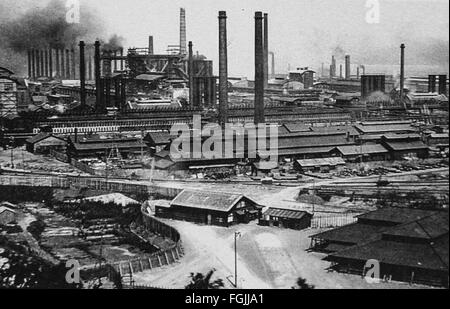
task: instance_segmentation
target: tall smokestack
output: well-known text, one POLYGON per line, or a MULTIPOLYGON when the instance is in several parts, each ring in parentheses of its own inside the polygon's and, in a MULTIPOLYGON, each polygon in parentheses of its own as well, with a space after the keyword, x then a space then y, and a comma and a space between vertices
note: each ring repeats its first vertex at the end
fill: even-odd
POLYGON ((429 75, 428 80, 428 92, 432 93, 436 92, 436 75, 429 75))
POLYGON ((187 51, 186 50, 186 41, 187 43, 186 34, 186 12, 184 8, 181 8, 180 11, 180 52, 182 55, 186 55, 187 51))
POLYGON ((32 54, 31 50, 28 50, 28 57, 27 61, 28 67, 28 78, 32 78, 32 54))
POLYGON ((95 44, 94 65, 95 76, 96 98, 96 108, 97 112, 103 112, 102 99, 101 78, 101 71, 100 73, 101 67, 100 45, 100 41, 96 41, 95 44))
POLYGON ((49 74, 50 72, 49 77, 52 78, 54 77, 53 71, 54 73, 53 60, 53 50, 51 47, 49 50, 49 74))
POLYGON ((439 75, 439 88, 438 90, 439 94, 447 95, 447 75, 439 75))
POLYGON ((255 124, 265 123, 264 108, 264 55, 263 22, 263 17, 262 12, 255 12, 255 111, 254 120, 255 124))
POLYGON ((154 53, 154 43, 153 36, 149 36, 149 43, 148 47, 149 51, 149 55, 153 55, 154 53))
POLYGON ((88 66, 87 70, 88 80, 92 81, 93 79, 94 81, 93 74, 93 63, 92 58, 93 60, 92 53, 92 48, 88 48, 87 52, 88 66))
POLYGON ((358 65, 357 70, 357 78, 359 81, 360 77, 360 68, 358 65))
POLYGON ((228 121, 228 76, 227 43, 227 16, 225 11, 220 11, 218 16, 219 20, 219 124, 223 127, 228 121))
POLYGON ((44 73, 45 77, 49 77, 49 64, 48 49, 45 49, 44 52, 44 73))
POLYGON ((339 75, 342 80, 343 77, 343 67, 341 63, 340 66, 340 74, 339 75))
POLYGON ((59 49, 55 49, 55 76, 56 78, 60 78, 60 60, 59 49))
POLYGON ((66 74, 65 67, 65 53, 63 49, 60 50, 61 61, 60 59, 61 63, 61 74, 60 78, 63 79, 64 79, 66 74))
POLYGON ((350 55, 346 55, 345 58, 345 79, 350 79, 351 75, 351 70, 350 55))
POLYGON ((268 15, 266 12, 264 15, 264 35, 263 39, 264 43, 264 86, 267 90, 268 86, 268 64, 269 60, 268 59, 269 51, 268 32, 268 15))
POLYGON ((194 70, 193 51, 193 45, 192 41, 189 41, 189 50, 188 67, 189 87, 189 104, 192 109, 194 106, 194 70))
POLYGON ((70 53, 69 49, 66 49, 65 52, 65 70, 65 78, 67 79, 71 79, 71 75, 70 60, 70 53))
POLYGON ((337 70, 336 65, 336 60, 334 54, 332 57, 332 62, 331 66, 332 68, 331 73, 331 77, 335 77, 336 75, 337 70))
POLYGON ((79 45, 79 61, 80 87, 80 101, 82 106, 86 106, 86 73, 85 52, 85 42, 80 40, 79 45))
POLYGON ((42 50, 40 50, 40 75, 41 77, 45 75, 45 66, 44 55, 44 51, 42 50))
POLYGON ((401 51, 400 70, 400 100, 403 100, 404 94, 404 88, 405 70, 405 44, 401 44, 400 49, 401 47, 401 51))
POLYGON ((76 80, 75 79, 77 78, 76 69, 76 60, 75 51, 73 47, 72 46, 71 53, 71 71, 72 79, 76 80))

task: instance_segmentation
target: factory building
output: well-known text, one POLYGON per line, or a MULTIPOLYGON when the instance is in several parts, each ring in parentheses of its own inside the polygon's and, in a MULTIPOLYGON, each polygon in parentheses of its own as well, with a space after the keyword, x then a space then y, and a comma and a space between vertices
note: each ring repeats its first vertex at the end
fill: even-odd
POLYGON ((155 213, 157 217, 193 222, 201 224, 223 226, 227 227, 233 225, 241 223, 247 223, 259 218, 262 207, 252 200, 244 195, 220 192, 214 192, 194 191, 184 190, 173 200, 169 203, 160 203, 155 206, 155 213))
POLYGON ((448 286, 448 246, 449 242, 448 235, 448 211, 441 211, 388 207, 358 216, 356 223, 348 225, 311 236, 311 250, 330 253, 325 260, 331 261, 331 268, 342 272, 363 275, 368 271, 364 266, 368 260, 377 260, 380 264, 380 279, 385 279, 415 283, 423 283, 444 286, 448 286))

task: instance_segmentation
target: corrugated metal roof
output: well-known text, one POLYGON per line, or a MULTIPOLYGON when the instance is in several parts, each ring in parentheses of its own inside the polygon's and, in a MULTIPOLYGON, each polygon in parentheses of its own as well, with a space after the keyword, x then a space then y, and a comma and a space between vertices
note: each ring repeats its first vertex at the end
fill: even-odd
POLYGON ((426 149, 430 148, 427 145, 420 141, 413 141, 411 142, 386 142, 386 146, 390 148, 395 151, 412 150, 417 150, 426 149))
POLYGON ((304 217, 306 215, 312 216, 312 215, 304 211, 296 210, 280 209, 276 208, 269 208, 264 212, 264 216, 268 216, 284 218, 293 219, 300 219, 304 217))

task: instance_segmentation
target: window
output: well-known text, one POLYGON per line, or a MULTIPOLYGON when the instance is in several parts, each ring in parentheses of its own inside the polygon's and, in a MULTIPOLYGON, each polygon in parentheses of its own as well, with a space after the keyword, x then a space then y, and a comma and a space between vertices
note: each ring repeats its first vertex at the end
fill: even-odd
POLYGON ((234 222, 234 216, 235 215, 231 214, 228 216, 228 223, 230 223, 234 222))

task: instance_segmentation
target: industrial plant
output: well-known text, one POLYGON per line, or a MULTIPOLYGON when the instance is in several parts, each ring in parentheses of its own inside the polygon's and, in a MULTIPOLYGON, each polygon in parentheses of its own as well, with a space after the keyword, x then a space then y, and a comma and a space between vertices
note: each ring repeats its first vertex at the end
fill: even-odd
MULTIPOLYGON (((171 7, 173 23, 160 25, 176 29, 177 43, 161 29, 154 29, 139 39, 143 46, 131 46, 127 37, 112 36, 108 41, 90 24, 66 25, 64 1, 52 0, 47 7, 21 12, 16 19, 0 19, 0 86, 0 288, 171 289, 208 288, 237 289, 298 289, 303 281, 309 288, 326 289, 341 288, 448 289, 449 125, 448 63, 430 70, 410 61, 417 48, 407 37, 390 46, 386 53, 394 58, 393 73, 376 69, 371 61, 352 48, 317 51, 316 60, 291 56, 288 67, 279 36, 280 16, 264 5, 253 10, 251 16, 228 8, 201 11, 216 23, 202 26, 190 4, 183 8, 171 7), (244 59, 234 41, 238 35, 252 37, 252 59, 244 59), (235 60, 251 64, 254 75, 244 76, 233 71, 235 60), (216 39, 212 41, 191 35, 196 27, 207 27, 216 39), (48 22, 50 34, 30 29, 41 17, 48 22), (32 266, 47 270, 48 276, 34 276, 32 266), (209 54, 200 47, 217 46, 217 54, 209 54), (14 272, 19 271, 33 279, 20 281, 14 272), (211 280, 205 288, 199 277, 211 280), (421 71, 412 73, 414 65, 420 66, 421 71)), ((153 12, 151 18, 161 20, 169 17, 153 12)), ((8 0, 0 0, 0 10, 9 6, 8 0)), ((307 47, 321 49, 320 43, 307 47)))

